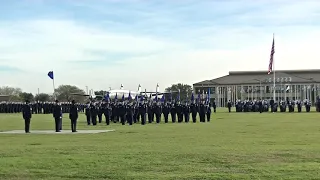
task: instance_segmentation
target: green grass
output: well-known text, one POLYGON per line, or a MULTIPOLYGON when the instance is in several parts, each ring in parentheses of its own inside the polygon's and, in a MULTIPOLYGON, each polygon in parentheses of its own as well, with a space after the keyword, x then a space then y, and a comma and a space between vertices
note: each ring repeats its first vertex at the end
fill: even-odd
MULTIPOLYGON (((86 125, 84 116, 80 117, 78 129, 115 129, 115 132, 96 134, 50 134, 46 135, 32 134, 0 134, 0 179, 30 180, 39 179, 126 179, 231 179, 318 179, 320 174, 320 114, 315 112, 309 113, 262 113, 230 113, 220 112, 213 115, 211 123, 184 124, 148 124, 144 126, 137 124, 133 126, 123 126, 113 123, 108 127, 104 124, 94 127, 86 125)), ((24 123, 20 114, 0 114, 0 131, 23 129, 24 123)), ((34 115, 31 123, 31 131, 49 129, 54 130, 54 121, 51 115, 34 115)), ((64 119, 63 123, 64 129, 70 129, 69 120, 64 119)))

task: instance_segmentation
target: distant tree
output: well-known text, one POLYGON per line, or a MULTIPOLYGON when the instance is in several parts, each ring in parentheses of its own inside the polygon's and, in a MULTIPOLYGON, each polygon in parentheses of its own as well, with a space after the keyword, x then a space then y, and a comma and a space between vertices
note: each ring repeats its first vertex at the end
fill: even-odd
POLYGON ((65 101, 65 102, 69 102, 73 100, 76 100, 78 102, 83 102, 86 98, 87 97, 81 95, 85 95, 85 91, 81 89, 76 86, 68 85, 61 85, 56 89, 55 90, 55 94, 58 100, 62 102, 65 101), (71 95, 73 94, 79 94, 77 95, 71 95))
POLYGON ((36 100, 34 101, 47 102, 45 101, 50 101, 50 95, 45 93, 39 93, 41 94, 37 94, 34 99, 36 100))
POLYGON ((27 100, 32 101, 34 100, 34 97, 32 93, 23 92, 19 94, 19 96, 20 100, 25 101, 27 100))
POLYGON ((21 102, 22 101, 20 96, 16 95, 10 95, 8 101, 15 102, 21 102))
POLYGON ((94 91, 95 96, 96 95, 100 95, 104 96, 107 92, 108 91, 102 90, 98 91, 94 91))
POLYGON ((7 95, 12 96, 16 95, 14 96, 19 96, 20 92, 21 94, 22 92, 21 88, 17 88, 5 86, 1 87, 0 88, 0 95, 7 95))
POLYGON ((7 100, 12 101, 21 101, 21 99, 19 95, 21 94, 19 93, 23 93, 22 92, 21 88, 17 88, 6 86, 2 86, 4 87, 0 87, 0 95, 7 95, 9 96, 7 100))
POLYGON ((168 87, 164 90, 168 92, 173 92, 172 94, 172 98, 175 99, 177 99, 179 89, 180 91, 180 99, 182 100, 186 100, 188 96, 188 100, 191 96, 192 90, 192 86, 186 84, 178 83, 179 84, 174 84, 170 86, 172 87, 168 87))

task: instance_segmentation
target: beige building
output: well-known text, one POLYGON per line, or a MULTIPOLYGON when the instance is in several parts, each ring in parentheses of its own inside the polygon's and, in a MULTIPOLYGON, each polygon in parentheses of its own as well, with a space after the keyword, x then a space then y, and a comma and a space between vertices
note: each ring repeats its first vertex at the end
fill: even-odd
POLYGON ((211 99, 215 98, 215 101, 218 107, 225 107, 228 100, 234 102, 239 99, 243 100, 250 99, 248 100, 261 99, 269 99, 273 98, 273 91, 275 90, 276 96, 276 101, 289 99, 292 100, 300 100, 309 99, 314 103, 320 91, 320 69, 316 70, 282 70, 276 71, 275 85, 276 85, 275 89, 273 87, 273 74, 268 75, 266 71, 231 71, 228 75, 211 80, 207 80, 193 84, 193 89, 197 92, 206 92, 210 89, 210 97, 211 99))

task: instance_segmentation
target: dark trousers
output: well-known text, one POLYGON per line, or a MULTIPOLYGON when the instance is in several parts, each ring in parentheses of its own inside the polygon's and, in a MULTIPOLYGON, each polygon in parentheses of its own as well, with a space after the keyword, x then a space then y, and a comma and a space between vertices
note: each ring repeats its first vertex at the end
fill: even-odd
POLYGON ((62 117, 58 119, 60 119, 59 126, 60 132, 62 129, 62 118, 62 117))
POLYGON ((23 120, 25 120, 25 132, 28 133, 30 132, 30 123, 31 119, 29 118, 23 120))
POLYGON ((183 121, 183 114, 181 113, 182 114, 178 114, 178 123, 184 122, 183 121))
POLYGON ((310 106, 306 106, 306 112, 310 112, 310 108, 311 110, 310 106))
POLYGON ((151 123, 152 123, 153 113, 148 113, 148 122, 151 123))
POLYGON ((60 121, 61 123, 60 117, 56 118, 55 119, 55 130, 56 132, 60 132, 60 121))
POLYGON ((132 125, 133 123, 133 115, 128 114, 127 117, 127 121, 129 125, 132 125))
POLYGON ((99 123, 102 123, 102 114, 98 114, 98 117, 99 123))
POLYGON ((212 113, 208 113, 206 114, 207 116, 207 122, 210 122, 211 114, 212 113))
POLYGON ((105 115, 106 123, 108 126, 110 123, 110 116, 109 115, 105 115))
POLYGON ((91 123, 91 116, 90 115, 86 115, 87 120, 87 124, 90 125, 91 123))
POLYGON ((92 123, 94 126, 97 125, 97 116, 91 116, 92 122, 92 123))
POLYGON ((228 112, 231 112, 231 107, 228 107, 228 112))
POLYGON ((176 114, 172 113, 171 114, 172 123, 175 123, 176 121, 176 114))
POLYGON ((164 114, 165 123, 168 123, 168 118, 169 114, 165 113, 167 114, 164 114))
POLYGON ((135 118, 136 122, 139 122, 140 120, 140 116, 139 118, 140 114, 138 113, 137 113, 135 118))
POLYGON ((124 124, 125 126, 125 115, 121 115, 123 116, 120 116, 120 120, 123 126, 124 124))
POLYGON ((145 125, 146 123, 146 114, 142 114, 140 115, 141 117, 141 125, 145 125))
POLYGON ((205 114, 201 114, 203 113, 199 114, 200 118, 200 122, 205 122, 205 114))
POLYGON ((137 121, 137 116, 139 115, 135 114, 133 116, 133 123, 136 123, 137 121))
POLYGON ((188 123, 189 122, 190 114, 188 113, 186 113, 184 114, 185 118, 185 123, 188 123))
POLYGON ((155 114, 156 119, 156 123, 160 123, 161 118, 161 114, 155 114))
POLYGON ((77 119, 71 119, 71 128, 72 132, 76 132, 77 119))
POLYGON ((196 119, 197 113, 195 111, 193 114, 192 112, 192 117, 193 123, 196 123, 196 119))

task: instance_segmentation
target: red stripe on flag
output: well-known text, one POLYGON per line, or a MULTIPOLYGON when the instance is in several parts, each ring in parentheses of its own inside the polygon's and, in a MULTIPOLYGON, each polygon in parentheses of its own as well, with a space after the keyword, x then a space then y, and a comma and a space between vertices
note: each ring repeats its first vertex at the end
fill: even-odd
POLYGON ((273 39, 272 47, 271 51, 269 64, 268 73, 269 74, 272 72, 273 68, 273 60, 275 51, 274 48, 274 37, 273 39))

